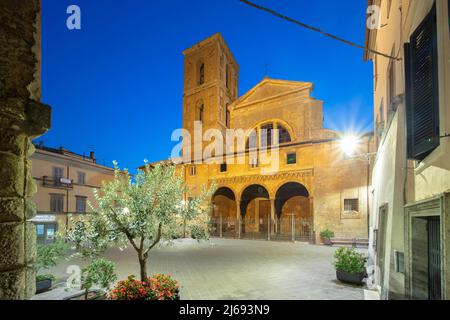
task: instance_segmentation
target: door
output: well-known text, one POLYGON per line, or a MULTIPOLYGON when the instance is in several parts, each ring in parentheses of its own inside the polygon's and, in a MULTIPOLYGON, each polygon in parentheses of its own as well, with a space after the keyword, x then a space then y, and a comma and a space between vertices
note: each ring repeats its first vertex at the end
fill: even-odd
POLYGON ((428 284, 429 300, 441 300, 441 257, 440 234, 440 221, 439 217, 428 218, 428 284))
POLYGON ((54 242, 56 233, 56 224, 54 223, 42 223, 40 224, 36 224, 37 242, 39 244, 50 244, 54 242))
POLYGON ((259 231, 264 234, 267 234, 268 230, 268 225, 270 217, 271 211, 271 205, 270 200, 260 200, 259 203, 259 231))
POLYGON ((441 254, 440 231, 440 217, 412 218, 412 229, 411 252, 412 259, 411 263, 412 283, 412 298, 418 300, 438 300, 442 299, 441 290, 441 254))

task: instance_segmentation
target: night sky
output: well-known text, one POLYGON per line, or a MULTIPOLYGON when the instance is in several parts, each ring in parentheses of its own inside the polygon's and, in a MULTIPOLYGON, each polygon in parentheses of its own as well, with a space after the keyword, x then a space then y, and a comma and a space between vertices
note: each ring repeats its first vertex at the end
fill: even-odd
MULTIPOLYGON (((373 86, 371 64, 363 62, 363 51, 327 38, 249 7, 236 0, 135 0, 122 1, 101 0, 42 0, 43 55, 42 70, 42 101, 52 106, 52 129, 40 139, 48 146, 66 148, 81 154, 95 150, 99 163, 109 165, 116 159, 121 167, 133 169, 143 164, 143 160, 155 161, 168 158, 175 143, 170 141, 172 131, 182 126, 183 58, 182 51, 216 32, 221 32, 240 66, 239 95, 242 95, 262 80, 266 73, 265 64, 269 65, 267 73, 271 78, 313 82, 315 86, 313 97, 324 101, 325 125, 329 129, 370 131, 373 126, 372 104, 373 86), (82 13, 82 29, 71 31, 66 28, 67 7, 73 4, 80 6, 82 13)), ((337 1, 327 0, 253 0, 259 4, 273 8, 287 15, 360 44, 364 43, 366 1, 358 0, 337 1)))

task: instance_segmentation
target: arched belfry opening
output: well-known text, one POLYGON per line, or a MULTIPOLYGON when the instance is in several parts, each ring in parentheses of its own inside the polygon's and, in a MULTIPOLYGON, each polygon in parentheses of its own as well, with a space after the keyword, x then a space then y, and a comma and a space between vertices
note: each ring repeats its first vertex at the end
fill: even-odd
POLYGON ((241 226, 241 233, 242 237, 250 236, 254 238, 259 236, 266 237, 270 225, 271 207, 269 193, 265 187, 257 184, 251 185, 244 189, 241 196, 240 208, 242 225, 241 226))
POLYGON ((237 210, 236 197, 234 191, 227 187, 220 187, 215 193, 212 198, 212 213, 211 217, 212 227, 212 234, 215 236, 235 236, 237 229, 237 210))
POLYGON ((288 182, 283 185, 277 190, 275 198, 275 220, 276 218, 275 231, 276 235, 280 237, 288 237, 292 238, 293 234, 295 239, 304 240, 310 240, 313 235, 313 213, 310 195, 306 187, 300 183, 296 182, 288 182))

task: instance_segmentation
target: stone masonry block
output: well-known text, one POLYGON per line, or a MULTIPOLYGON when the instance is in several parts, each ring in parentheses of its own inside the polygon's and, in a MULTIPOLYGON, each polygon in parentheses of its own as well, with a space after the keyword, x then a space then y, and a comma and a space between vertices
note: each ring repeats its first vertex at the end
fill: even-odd
POLYGON ((25 219, 27 220, 31 219, 36 215, 37 209, 37 205, 30 199, 26 199, 25 202, 25 219))
POLYGON ((23 221, 24 217, 24 200, 21 198, 0 198, 0 222, 19 222, 23 221))
POLYGON ((29 299, 33 297, 36 293, 36 273, 35 269, 31 267, 28 267, 24 270, 26 270, 25 279, 25 299, 29 299))
POLYGON ((20 269, 0 272, 0 300, 17 300, 29 298, 26 295, 26 272, 27 268, 18 268, 20 269))
POLYGON ((6 129, 2 128, 0 131, 0 151, 8 152, 16 155, 20 157, 26 154, 24 150, 25 146, 25 142, 26 136, 22 134, 17 134, 17 132, 11 129, 6 129))
POLYGON ((37 237, 36 232, 36 228, 34 224, 30 222, 26 222, 25 225, 25 263, 29 264, 33 264, 36 260, 37 256, 36 249, 36 241, 37 237))
POLYGON ((24 242, 24 224, 12 223, 4 223, 0 225, 0 270, 7 270, 24 264, 25 257, 24 242))
POLYGON ((15 156, 11 154, 0 152, 0 164, 1 162, 0 171, 0 197, 9 197, 22 196, 24 191, 24 164, 20 157, 15 156))

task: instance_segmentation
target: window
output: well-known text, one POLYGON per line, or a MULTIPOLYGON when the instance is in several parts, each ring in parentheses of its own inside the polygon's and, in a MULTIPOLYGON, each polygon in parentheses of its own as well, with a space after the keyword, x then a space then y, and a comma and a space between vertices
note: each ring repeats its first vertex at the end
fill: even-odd
POLYGON ((78 184, 83 185, 85 185, 85 180, 86 176, 84 172, 78 172, 78 184))
POLYGON ((198 107, 198 118, 197 116, 198 121, 203 122, 204 120, 204 104, 202 103, 200 103, 198 107))
POLYGON ((388 68, 388 110, 392 112, 394 108, 393 104, 395 97, 395 65, 394 61, 391 61, 388 68))
POLYGON ((230 77, 229 78, 230 69, 229 71, 229 66, 227 63, 226 68, 226 80, 225 78, 226 84, 226 86, 229 90, 229 83, 230 77))
POLYGON ((250 160, 250 167, 253 168, 257 168, 259 166, 259 162, 257 157, 251 157, 250 160))
POLYGON ((224 163, 220 165, 220 172, 222 173, 227 172, 227 165, 228 164, 224 163))
POLYGON ((43 237, 45 232, 45 225, 43 224, 37 224, 36 227, 36 232, 38 237, 43 237))
POLYGON ((278 124, 279 138, 279 142, 280 144, 287 143, 291 142, 291 137, 288 131, 285 127, 280 124, 278 124))
POLYGON ((357 199, 344 199, 344 211, 353 211, 358 212, 359 210, 359 200, 357 199))
POLYGON ((50 211, 54 213, 60 213, 64 212, 64 195, 58 194, 51 194, 50 197, 50 211))
POLYGON ((405 66, 406 82, 405 86, 407 129, 408 155, 408 159, 422 160, 440 145, 438 73, 438 61, 436 4, 432 10, 415 31, 411 34, 410 43, 405 43, 405 66))
POLYGON ((288 153, 287 156, 287 164, 296 164, 297 162, 297 157, 296 153, 288 153))
POLYGON ((196 174, 196 166, 191 166, 190 169, 190 174, 191 176, 195 176, 196 174))
POLYGON ((205 82, 205 64, 203 63, 202 62, 199 68, 199 85, 203 85, 205 82))
POLYGON ((230 128, 230 113, 229 106, 227 103, 226 110, 226 118, 225 116, 226 120, 225 121, 227 129, 228 128, 230 128))
POLYGON ((271 123, 269 124, 268 124, 261 126, 260 131, 260 139, 261 147, 265 147, 273 145, 272 144, 272 139, 274 125, 271 123))
POLYGON ((247 140, 246 146, 246 150, 252 149, 256 149, 258 145, 257 144, 257 134, 256 130, 252 130, 250 134, 248 139, 247 140))
POLYGON ((81 213, 85 213, 86 211, 86 204, 87 198, 85 197, 80 196, 76 196, 76 212, 81 213))
POLYGON ((59 181, 60 179, 64 177, 64 168, 60 167, 53 167, 53 175, 54 179, 59 181))

